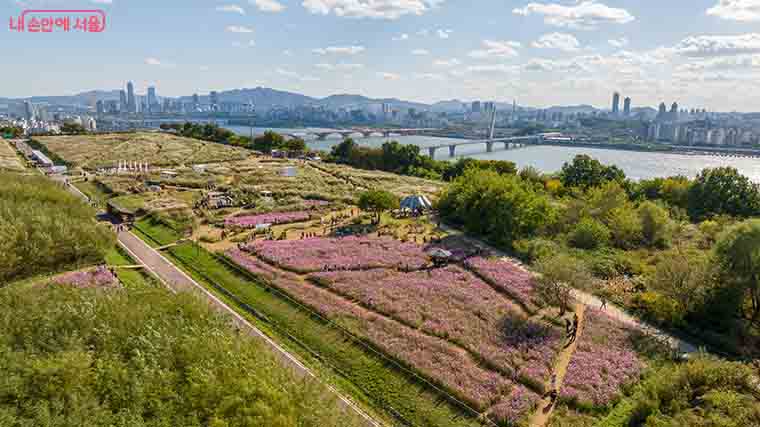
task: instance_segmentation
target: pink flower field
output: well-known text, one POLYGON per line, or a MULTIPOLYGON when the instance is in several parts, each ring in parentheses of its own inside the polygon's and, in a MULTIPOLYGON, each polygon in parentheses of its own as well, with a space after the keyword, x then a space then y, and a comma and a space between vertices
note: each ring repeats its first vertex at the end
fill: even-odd
POLYGON ((257 259, 237 250, 229 250, 226 255, 240 265, 255 274, 267 279, 276 278, 276 286, 328 318, 344 326, 358 336, 370 342, 384 353, 403 362, 480 411, 484 411, 496 402, 511 408, 510 417, 520 418, 526 416, 532 407, 524 403, 526 392, 514 393, 522 387, 497 372, 481 367, 468 353, 441 339, 427 335, 393 320, 368 310, 346 299, 320 287, 306 283, 292 273, 279 272, 257 259))
POLYGON ((273 213, 249 216, 230 217, 225 220, 225 225, 228 227, 245 228, 254 228, 260 225, 271 224, 275 225, 280 224, 286 224, 300 222, 304 222, 310 220, 310 214, 306 212, 285 212, 283 213, 273 213))
POLYGON ((527 379, 535 384, 542 384, 549 376, 551 367, 559 350, 562 337, 560 331, 551 326, 527 321, 521 309, 474 275, 455 266, 440 269, 408 273, 385 270, 319 273, 309 276, 312 280, 371 309, 438 337, 449 340, 476 354, 501 371, 517 378, 527 379))
POLYGON ((600 406, 610 404, 620 392, 623 385, 637 379, 644 366, 633 348, 631 341, 636 332, 624 324, 611 318, 598 309, 587 309, 585 325, 579 339, 576 351, 570 362, 561 393, 562 397, 600 406))
POLYGON ((106 288, 117 287, 119 284, 117 279, 108 268, 101 266, 91 270, 70 272, 57 277, 51 283, 55 285, 70 285, 79 288, 106 288))
POLYGON ((317 238, 301 240, 281 241, 255 241, 246 246, 245 250, 255 254, 270 263, 289 270, 301 273, 318 272, 327 268, 334 269, 341 268, 351 270, 387 267, 401 267, 420 268, 428 263, 428 258, 422 247, 413 243, 404 243, 390 238, 346 237, 344 238, 317 238))
POLYGON ((531 311, 534 312, 538 310, 538 306, 535 302, 535 293, 532 274, 520 268, 516 265, 508 261, 495 258, 474 257, 467 260, 465 264, 471 270, 497 289, 504 292, 522 304, 531 311))
POLYGON ((496 422, 506 422, 510 425, 516 425, 524 416, 524 415, 532 410, 540 399, 539 395, 520 385, 518 385, 512 389, 510 393, 492 407, 489 417, 496 422))

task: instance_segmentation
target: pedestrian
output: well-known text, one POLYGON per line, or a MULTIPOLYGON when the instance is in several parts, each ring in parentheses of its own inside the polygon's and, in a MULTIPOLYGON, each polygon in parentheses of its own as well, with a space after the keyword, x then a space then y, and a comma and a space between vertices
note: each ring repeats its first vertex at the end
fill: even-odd
POLYGON ((566 337, 567 336, 568 338, 571 334, 572 327, 572 323, 569 318, 565 318, 566 337))
POLYGON ((601 309, 604 310, 607 308, 607 301, 605 297, 602 297, 601 300, 601 309))

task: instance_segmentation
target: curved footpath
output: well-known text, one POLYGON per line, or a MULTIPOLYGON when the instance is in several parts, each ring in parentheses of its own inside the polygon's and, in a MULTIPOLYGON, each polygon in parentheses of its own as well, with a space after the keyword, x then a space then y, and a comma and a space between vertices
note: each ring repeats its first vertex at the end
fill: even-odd
POLYGON ((341 394, 334 388, 321 380, 292 354, 275 342, 218 298, 203 287, 141 239, 130 232, 119 232, 118 237, 118 242, 136 261, 144 265, 152 274, 156 276, 173 292, 192 292, 206 299, 212 308, 228 315, 238 328, 268 345, 279 358, 299 375, 313 378, 318 381, 337 397, 342 406, 347 410, 356 412, 365 422, 364 424, 369 427, 382 427, 382 424, 375 420, 349 399, 341 394))

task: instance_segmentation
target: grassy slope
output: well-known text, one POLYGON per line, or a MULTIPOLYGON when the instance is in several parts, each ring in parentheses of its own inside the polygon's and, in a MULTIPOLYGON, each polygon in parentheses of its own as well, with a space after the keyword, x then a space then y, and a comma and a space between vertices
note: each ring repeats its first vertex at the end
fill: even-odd
MULTIPOLYGON (((225 298, 232 306, 297 353, 313 367, 319 370, 329 369, 341 388, 356 398, 382 410, 386 416, 396 421, 415 426, 465 426, 479 424, 475 419, 466 416, 407 375, 389 367, 385 361, 348 340, 342 332, 322 322, 271 292, 268 287, 247 278, 230 269, 208 252, 191 244, 185 244, 172 248, 169 252, 170 257, 210 290, 225 298), (238 301, 233 301, 219 292, 211 283, 219 285, 232 294, 238 301)), ((138 228, 144 236, 158 236, 152 245, 171 243, 164 240, 168 233, 156 224, 145 227, 146 223, 139 223, 138 228)))
MULTIPOLYGON (((153 287, 157 286, 158 281, 143 270, 135 269, 122 269, 116 268, 116 274, 122 284, 129 288, 138 288, 153 287)), ((136 265, 135 261, 120 247, 116 245, 106 256, 106 263, 110 266, 121 266, 136 265)))

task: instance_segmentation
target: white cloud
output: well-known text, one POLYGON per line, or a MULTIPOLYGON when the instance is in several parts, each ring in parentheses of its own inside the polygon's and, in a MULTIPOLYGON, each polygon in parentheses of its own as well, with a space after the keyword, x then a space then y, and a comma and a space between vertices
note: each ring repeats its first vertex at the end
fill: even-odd
POLYGON ((284 50, 283 53, 283 55, 288 56, 293 56, 293 55, 292 51, 288 50, 284 50))
POLYGON ((468 66, 466 69, 467 72, 474 73, 515 73, 519 71, 519 67, 514 65, 500 64, 495 64, 493 65, 482 65, 468 66))
POLYGON ((516 49, 521 47, 520 42, 510 41, 502 41, 484 40, 482 43, 485 49, 475 50, 469 53, 470 57, 481 59, 492 58, 509 58, 518 56, 519 54, 516 49))
POLYGON ((522 67, 527 71, 538 72, 563 72, 561 73, 571 72, 576 73, 589 71, 584 65, 574 60, 566 61, 536 58, 531 60, 522 67))
POLYGON ((312 50, 313 53, 323 55, 331 54, 344 55, 354 55, 365 51, 365 47, 361 46, 332 46, 325 48, 317 48, 312 50))
POLYGON ((461 64, 461 62, 457 59, 454 58, 446 60, 442 59, 439 59, 433 62, 433 66, 437 67, 448 68, 457 66, 461 64))
POLYGON ((253 47, 257 46, 256 45, 256 44, 255 40, 250 40, 248 44, 248 46, 253 47))
POLYGON ((626 37, 622 37, 618 39, 612 39, 608 40, 608 44, 616 48, 622 48, 626 47, 629 43, 629 41, 626 37))
POLYGON ((244 15, 246 14, 244 9, 237 5, 232 4, 228 5, 222 5, 217 7, 216 10, 221 12, 236 13, 241 14, 239 15, 244 15))
POLYGON ((429 55, 431 53, 427 50, 423 49, 416 49, 411 51, 412 55, 416 55, 421 56, 429 55))
POLYGON ((425 37, 430 35, 430 30, 428 29, 422 29, 416 32, 418 33, 415 33, 419 36, 425 37))
POLYGON ((202 71, 209 71, 210 69, 210 67, 206 65, 203 65, 199 67, 199 70, 202 71))
POLYGON ((422 15, 445 1, 443 0, 303 0, 302 5, 313 14, 328 15, 332 13, 339 17, 362 18, 389 19, 397 19, 406 15, 422 15))
POLYGON ((756 0, 719 0, 717 4, 706 11, 707 15, 715 16, 723 19, 746 22, 755 22, 760 21, 760 1, 756 0))
POLYGON ((512 13, 523 16, 528 16, 534 14, 543 16, 545 24, 559 27, 586 30, 594 29, 600 24, 626 24, 636 19, 625 9, 610 7, 592 0, 587 0, 571 6, 564 5, 553 3, 530 3, 522 8, 514 8, 512 13))
POLYGON ((285 9, 285 6, 275 0, 249 0, 249 2, 257 7, 260 11, 276 13, 281 12, 285 9))
POLYGON ((324 63, 320 63, 315 65, 318 68, 322 69, 326 71, 339 70, 353 70, 365 68, 363 64, 353 63, 342 63, 336 64, 324 63))
POLYGON ((402 77, 399 74, 387 72, 380 72, 376 73, 378 77, 380 77, 386 80, 398 80, 402 77))
POLYGON ((101 4, 113 4, 113 0, 91 0, 92 3, 101 4))
POLYGON ((146 65, 154 66, 164 68, 174 68, 176 65, 172 63, 160 60, 160 59, 153 57, 149 57, 144 60, 146 65))
POLYGON ((226 31, 228 32, 235 33, 253 33, 253 29, 248 27, 242 26, 231 25, 226 27, 226 31))
POLYGON ((294 71, 287 70, 279 68, 275 71, 279 74, 285 77, 292 79, 306 82, 307 81, 319 81, 319 78, 307 75, 304 76, 294 71))
POLYGON ((427 80, 440 81, 445 80, 445 76, 441 75, 442 74, 430 73, 416 73, 412 76, 416 79, 427 80))
POLYGON ((442 39, 448 39, 453 32, 453 30, 447 29, 438 29, 436 32, 437 36, 442 39))
POLYGON ((404 41, 409 39, 409 35, 405 33, 393 38, 393 41, 404 41))
POLYGON ((688 37, 677 44, 674 49, 678 53, 684 56, 691 57, 713 57, 760 53, 760 33, 749 33, 741 35, 719 36, 707 35, 688 37))
POLYGON ((678 71, 699 72, 707 70, 747 70, 760 68, 760 55, 748 55, 746 56, 723 57, 693 62, 681 65, 677 69, 678 71))
POLYGON ((568 52, 578 51, 580 48, 580 43, 572 34, 554 32, 541 36, 538 40, 533 42, 532 46, 536 48, 549 49, 556 49, 568 52))

